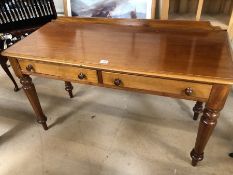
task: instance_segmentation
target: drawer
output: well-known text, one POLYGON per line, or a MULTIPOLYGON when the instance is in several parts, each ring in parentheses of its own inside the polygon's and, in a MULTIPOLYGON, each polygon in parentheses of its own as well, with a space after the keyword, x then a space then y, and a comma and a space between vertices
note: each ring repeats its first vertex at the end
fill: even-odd
POLYGON ((98 79, 96 70, 93 70, 84 68, 80 68, 71 66, 54 64, 48 64, 40 62, 30 61, 23 60, 19 60, 19 62, 21 69, 25 72, 35 73, 42 74, 59 77, 64 78, 62 79, 74 80, 86 83, 93 83, 97 84, 98 83, 98 79))
POLYGON ((206 84, 202 84, 191 82, 190 82, 175 80, 156 78, 148 77, 133 75, 124 74, 107 72, 103 72, 103 83, 106 85, 110 85, 128 88, 130 88, 142 90, 152 91, 160 93, 163 95, 169 94, 173 94, 177 96, 189 97, 192 98, 192 97, 199 98, 208 99, 212 86, 213 85, 206 84))

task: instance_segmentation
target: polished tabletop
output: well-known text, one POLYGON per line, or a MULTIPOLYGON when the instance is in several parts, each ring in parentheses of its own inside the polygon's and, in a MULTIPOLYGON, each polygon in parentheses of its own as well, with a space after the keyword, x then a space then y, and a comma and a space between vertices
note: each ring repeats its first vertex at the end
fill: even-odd
MULTIPOLYGON (((182 24, 184 27, 179 29, 172 26, 173 22, 165 21, 162 24, 168 24, 168 27, 159 27, 148 25, 143 20, 143 25, 129 25, 128 20, 122 25, 117 25, 109 23, 110 19, 100 22, 94 19, 83 20, 78 18, 73 20, 69 18, 69 20, 58 20, 50 22, 26 38, 6 50, 3 55, 17 58, 73 65, 97 69, 140 74, 147 76, 151 76, 189 80, 203 82, 229 84, 233 84, 233 66, 230 46, 226 30, 206 29, 199 29, 191 26, 198 26, 199 22, 193 22, 177 21, 176 24, 182 24)), ((155 24, 160 22, 153 21, 155 24)))

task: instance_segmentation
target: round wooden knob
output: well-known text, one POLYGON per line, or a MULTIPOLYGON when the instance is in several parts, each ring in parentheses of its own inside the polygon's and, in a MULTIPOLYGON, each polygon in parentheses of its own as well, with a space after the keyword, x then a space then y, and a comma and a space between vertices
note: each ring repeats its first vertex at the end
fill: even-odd
POLYGON ((30 63, 26 68, 27 71, 33 71, 34 68, 33 67, 30 63))
POLYGON ((193 91, 193 89, 189 87, 185 89, 185 94, 188 96, 192 95, 193 91))
POLYGON ((78 76, 79 79, 82 80, 86 78, 86 75, 84 73, 80 73, 78 76))
POLYGON ((115 79, 114 82, 114 83, 116 86, 120 86, 122 83, 123 82, 119 79, 115 79))

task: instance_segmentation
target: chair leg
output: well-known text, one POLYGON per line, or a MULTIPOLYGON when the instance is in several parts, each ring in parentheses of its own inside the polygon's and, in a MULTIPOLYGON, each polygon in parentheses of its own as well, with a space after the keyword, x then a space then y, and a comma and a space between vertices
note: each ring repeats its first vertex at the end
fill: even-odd
POLYGON ((0 63, 3 69, 6 73, 8 76, 12 81, 15 87, 14 86, 14 90, 16 93, 19 89, 19 88, 14 78, 9 70, 9 69, 6 63, 7 62, 7 58, 3 57, 0 58, 0 63))
POLYGON ((197 120, 199 116, 203 111, 203 102, 200 102, 198 100, 193 108, 194 113, 193 120, 197 120))
POLYGON ((72 92, 73 88, 72 84, 70 83, 72 82, 65 81, 65 89, 69 94, 70 98, 73 98, 74 97, 72 92))

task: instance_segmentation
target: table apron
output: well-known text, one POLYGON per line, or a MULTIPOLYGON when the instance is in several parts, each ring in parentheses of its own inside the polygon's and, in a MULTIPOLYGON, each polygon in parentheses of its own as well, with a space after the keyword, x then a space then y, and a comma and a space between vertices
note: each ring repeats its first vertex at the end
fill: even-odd
POLYGON ((26 60, 19 60, 20 67, 23 74, 41 76, 53 79, 57 79, 67 81, 75 82, 100 86, 104 87, 121 89, 141 92, 158 95, 178 98, 204 102, 208 100, 211 91, 212 85, 210 84, 198 83, 189 81, 169 79, 136 75, 121 73, 117 73, 99 70, 78 67, 67 65, 46 63, 26 60), (187 95, 186 90, 191 89, 192 93, 187 95), (120 84, 116 84, 116 80, 120 82, 120 84))

